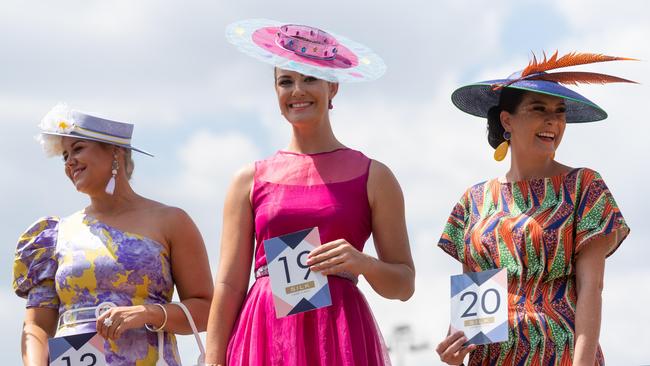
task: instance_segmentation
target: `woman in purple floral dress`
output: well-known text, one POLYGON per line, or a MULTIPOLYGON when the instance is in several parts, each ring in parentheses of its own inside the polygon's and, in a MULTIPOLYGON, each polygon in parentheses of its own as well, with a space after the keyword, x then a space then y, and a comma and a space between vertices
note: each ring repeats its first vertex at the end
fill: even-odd
POLYGON ((169 305, 176 284, 182 302, 190 311, 200 330, 205 328, 212 291, 211 278, 206 251, 200 233, 185 211, 144 198, 133 191, 128 181, 133 169, 131 150, 147 153, 130 146, 133 125, 99 118, 58 105, 41 122, 41 142, 48 155, 63 156, 65 173, 78 191, 89 196, 90 204, 84 209, 67 217, 46 217, 39 220, 24 232, 19 239, 15 255, 13 284, 16 294, 27 299, 22 341, 22 355, 25 365, 45 365, 48 357, 47 338, 97 331, 105 340, 106 365, 180 365, 174 333, 187 334, 192 332, 185 316, 180 308, 169 305), (95 308, 106 303, 108 309, 95 320, 95 308), (163 346, 163 359, 159 360, 159 346, 163 346), (158 332, 162 332, 163 343, 159 344, 158 332))

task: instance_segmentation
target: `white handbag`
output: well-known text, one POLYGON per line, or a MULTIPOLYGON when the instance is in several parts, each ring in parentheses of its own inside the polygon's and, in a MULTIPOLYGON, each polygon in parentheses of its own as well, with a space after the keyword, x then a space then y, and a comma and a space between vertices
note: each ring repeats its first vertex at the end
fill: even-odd
MULTIPOLYGON (((180 307, 184 313, 192 329, 197 344, 200 352, 197 362, 195 366, 201 366, 205 365, 205 349, 197 329, 190 312, 185 305, 180 302, 172 302, 170 303, 180 307)), ((158 334, 158 360, 155 366, 168 366, 167 362, 164 359, 164 332, 160 331, 158 334)))

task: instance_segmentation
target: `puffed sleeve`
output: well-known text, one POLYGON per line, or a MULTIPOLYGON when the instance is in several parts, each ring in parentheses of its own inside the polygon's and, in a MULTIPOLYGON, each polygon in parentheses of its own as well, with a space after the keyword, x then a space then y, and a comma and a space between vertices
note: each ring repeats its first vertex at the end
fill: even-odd
POLYGON ((625 221, 611 193, 599 173, 589 169, 584 169, 580 178, 580 190, 579 201, 577 202, 576 219, 575 253, 578 253, 595 238, 606 236, 613 232, 618 232, 616 241, 607 255, 611 255, 618 247, 627 236, 630 230, 625 221))
POLYGON ((13 286, 15 293, 19 296, 27 299, 26 307, 39 307, 58 308, 60 302, 55 289, 55 276, 58 266, 55 252, 57 240, 59 219, 55 217, 45 217, 36 222, 20 236, 16 249, 13 270, 13 286))
POLYGON ((442 235, 438 242, 438 246, 444 251, 463 264, 465 261, 465 236, 466 226, 469 220, 469 189, 463 195, 453 209, 444 227, 442 235))

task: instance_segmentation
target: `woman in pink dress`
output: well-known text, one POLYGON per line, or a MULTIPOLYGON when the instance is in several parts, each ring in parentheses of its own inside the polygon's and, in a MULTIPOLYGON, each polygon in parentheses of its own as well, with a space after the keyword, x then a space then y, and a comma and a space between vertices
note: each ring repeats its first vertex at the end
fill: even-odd
POLYGON ((268 21, 245 21, 229 26, 228 35, 233 43, 257 44, 261 60, 283 59, 287 62, 275 61, 275 87, 281 112, 291 125, 293 133, 287 148, 266 159, 247 166, 237 173, 228 192, 225 204, 220 260, 213 301, 209 317, 207 363, 214 365, 389 365, 390 361, 380 332, 365 298, 356 286, 358 276, 363 275, 377 293, 389 299, 409 300, 414 290, 414 271, 405 224, 403 198, 398 182, 386 166, 342 144, 333 134, 328 113, 338 89, 338 82, 347 78, 372 79, 381 75, 385 68, 380 59, 365 48, 353 47, 341 38, 311 27, 280 24, 268 21), (308 261, 311 270, 327 275, 333 305, 277 319, 263 244, 264 240, 312 227, 319 227, 322 245, 310 253, 308 261), (314 54, 300 55, 302 49, 317 49, 321 46, 336 57, 327 59, 314 54), (363 253, 363 246, 372 233, 378 259, 363 253), (254 265, 255 281, 246 295, 252 261, 254 265), (294 54, 281 46, 291 43, 298 51, 294 54), (325 46, 336 43, 338 53, 325 46))

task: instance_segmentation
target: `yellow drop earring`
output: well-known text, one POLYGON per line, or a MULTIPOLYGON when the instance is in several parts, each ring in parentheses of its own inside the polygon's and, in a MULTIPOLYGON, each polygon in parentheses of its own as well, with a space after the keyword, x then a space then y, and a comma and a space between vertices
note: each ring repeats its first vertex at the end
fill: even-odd
POLYGON ((494 158, 496 161, 500 161, 504 160, 507 154, 509 145, 509 141, 511 137, 511 133, 507 131, 506 130, 503 134, 504 141, 500 144, 499 144, 495 150, 494 154, 494 158))

